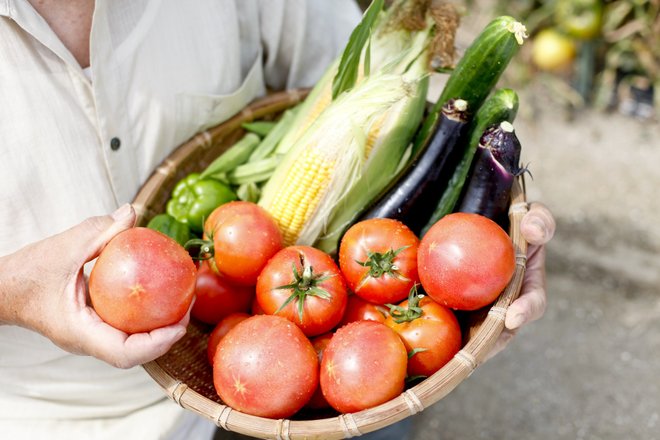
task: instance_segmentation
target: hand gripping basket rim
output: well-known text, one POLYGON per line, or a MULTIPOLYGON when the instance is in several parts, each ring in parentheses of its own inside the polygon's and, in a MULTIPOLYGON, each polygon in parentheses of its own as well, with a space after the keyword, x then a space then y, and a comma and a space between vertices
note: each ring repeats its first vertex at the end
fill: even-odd
MULTIPOLYGON (((494 304, 479 313, 478 322, 470 328, 464 345, 451 361, 437 372, 386 403, 359 412, 312 419, 268 419, 242 413, 222 404, 218 397, 213 398, 213 385, 205 382, 201 387, 192 383, 197 379, 192 367, 196 357, 198 362, 206 362, 205 343, 206 335, 193 321, 186 335, 165 356, 143 365, 148 374, 162 387, 168 397, 184 408, 208 419, 224 429, 259 438, 286 439, 323 439, 327 440, 355 437, 387 426, 422 411, 444 397, 473 372, 489 352, 503 329, 507 308, 519 294, 526 266, 527 244, 520 232, 520 222, 528 208, 521 179, 514 181, 511 205, 509 211, 511 237, 514 244, 517 264, 513 278, 494 304)), ((293 90, 273 94, 255 101, 231 119, 197 135, 177 148, 152 174, 139 191, 133 203, 138 215, 138 224, 143 225, 153 216, 163 211, 173 185, 189 172, 201 170, 218 154, 237 140, 242 133, 241 124, 255 120, 274 116, 304 99, 308 90, 293 90)))

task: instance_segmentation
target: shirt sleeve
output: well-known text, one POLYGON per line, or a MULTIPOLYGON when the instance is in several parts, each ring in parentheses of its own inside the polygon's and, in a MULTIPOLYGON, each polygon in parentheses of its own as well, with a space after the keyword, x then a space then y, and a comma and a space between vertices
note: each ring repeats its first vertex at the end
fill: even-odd
POLYGON ((265 82, 269 88, 279 90, 287 88, 306 87, 313 86, 333 60, 340 55, 352 31, 359 22, 362 12, 354 0, 259 0, 259 15, 264 61, 265 82))

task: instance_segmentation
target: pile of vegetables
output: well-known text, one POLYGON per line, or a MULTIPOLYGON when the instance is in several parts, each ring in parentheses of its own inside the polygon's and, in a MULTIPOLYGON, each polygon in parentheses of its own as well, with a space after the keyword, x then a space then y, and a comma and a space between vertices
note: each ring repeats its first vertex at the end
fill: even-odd
POLYGON ((462 348, 462 333, 455 310, 476 310, 492 304, 509 282, 515 270, 514 246, 505 230, 512 182, 520 173, 520 145, 512 125, 519 104, 512 89, 495 89, 496 83, 525 37, 525 27, 507 15, 495 19, 483 30, 455 66, 450 65, 458 16, 450 5, 426 0, 399 0, 385 10, 382 0, 374 0, 352 35, 345 50, 301 104, 285 112, 279 120, 246 123, 244 137, 204 169, 185 178, 175 186, 165 212, 151 219, 147 228, 133 228, 132 246, 100 258, 91 275, 90 297, 101 318, 122 313, 120 308, 96 299, 114 296, 126 312, 115 321, 141 321, 140 332, 178 321, 191 301, 190 266, 195 267, 193 318, 209 327, 207 353, 217 393, 226 404, 245 413, 272 418, 288 418, 305 408, 353 412, 386 402, 401 393, 408 384, 434 374, 462 348), (436 104, 425 106, 429 77, 438 62, 452 72, 436 104), (139 249, 152 255, 147 269, 133 262, 120 279, 107 276, 139 249), (166 272, 181 278, 167 278, 168 288, 149 284, 147 277, 166 272), (144 319, 139 309, 154 309, 163 319, 144 319), (154 234, 179 251, 161 252, 154 234))

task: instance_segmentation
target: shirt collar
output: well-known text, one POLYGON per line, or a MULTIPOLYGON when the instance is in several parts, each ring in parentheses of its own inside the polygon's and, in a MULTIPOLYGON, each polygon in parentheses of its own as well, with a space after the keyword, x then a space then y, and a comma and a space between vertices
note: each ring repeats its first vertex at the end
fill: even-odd
POLYGON ((46 21, 41 17, 27 0, 0 0, 0 16, 6 16, 13 20, 22 28, 42 44, 48 48, 70 65, 75 66, 79 69, 81 69, 78 63, 71 53, 52 30, 46 21))

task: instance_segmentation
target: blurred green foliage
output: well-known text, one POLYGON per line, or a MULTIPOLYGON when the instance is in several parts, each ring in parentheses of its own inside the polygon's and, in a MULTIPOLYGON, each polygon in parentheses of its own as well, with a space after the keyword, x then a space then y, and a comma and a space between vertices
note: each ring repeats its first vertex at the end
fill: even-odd
MULTIPOLYGON (((579 98, 567 97, 573 105, 593 105, 600 109, 615 109, 641 117, 652 117, 656 109, 660 109, 660 22, 660 0, 496 0, 494 13, 513 15, 526 25, 533 44, 534 38, 541 30, 551 28, 564 33, 574 40, 577 54, 570 73, 555 73, 555 77, 569 84, 579 98)), ((527 68, 534 69, 528 62, 527 68)), ((476 0, 467 0, 474 4, 476 0)), ((533 76, 534 72, 530 72, 528 76, 533 76)))

